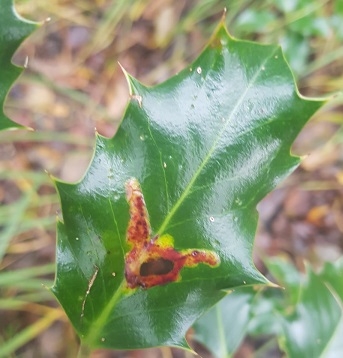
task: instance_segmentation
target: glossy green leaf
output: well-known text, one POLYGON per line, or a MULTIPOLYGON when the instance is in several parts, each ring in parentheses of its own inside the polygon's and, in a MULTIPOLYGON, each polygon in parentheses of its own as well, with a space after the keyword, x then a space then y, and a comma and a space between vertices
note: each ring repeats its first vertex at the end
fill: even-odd
POLYGON ((343 270, 343 260, 341 259, 334 263, 327 263, 320 273, 316 274, 309 269, 306 275, 297 272, 293 265, 281 258, 266 259, 267 267, 280 285, 283 285, 285 289, 283 293, 284 299, 278 303, 274 298, 274 309, 268 318, 282 324, 282 330, 278 334, 281 347, 287 352, 289 357, 307 357, 316 356, 325 358, 341 356, 343 351, 342 337, 343 327, 342 303, 343 295, 343 284, 342 280, 343 270))
POLYGON ((338 334, 342 332, 342 306, 336 299, 324 281, 317 275, 310 270, 308 274, 308 280, 303 284, 301 296, 298 303, 291 314, 285 316, 283 320, 283 326, 284 336, 280 341, 281 345, 287 353, 289 357, 306 357, 310 358, 315 357, 337 357, 337 351, 340 350, 338 356, 342 356, 341 343, 342 337, 338 334))
POLYGON ((208 348, 214 356, 220 358, 232 356, 243 340, 247 332, 249 323, 252 317, 251 309, 253 301, 258 292, 251 287, 240 288, 229 294, 218 303, 199 319, 194 325, 194 339, 208 348))
POLYGON ((251 308, 251 319, 247 331, 247 335, 258 338, 274 337, 279 335, 282 331, 282 326, 279 319, 276 319, 276 315, 278 315, 279 309, 283 310, 285 306, 284 303, 283 290, 279 288, 275 288, 273 289, 269 289, 261 292, 261 294, 256 297, 251 308))
POLYGON ((0 130, 17 128, 22 126, 8 118, 3 112, 3 108, 6 97, 12 85, 21 73, 23 69, 12 64, 11 59, 21 43, 38 27, 38 24, 24 19, 18 15, 14 7, 12 0, 0 0, 0 130))
MULTIPOLYGON (((343 279, 342 281, 343 273, 343 257, 333 263, 326 263, 324 268, 320 274, 320 276, 323 281, 337 301, 341 308, 340 320, 333 332, 332 336, 325 349, 323 356, 326 358, 333 358, 341 356, 343 353, 343 314, 342 310, 343 304, 343 279)), ((336 321, 332 321, 333 325, 336 321)))
POLYGON ((237 289, 233 294, 226 297, 217 304, 194 324, 194 338, 208 348, 218 358, 233 356, 241 341, 247 336, 254 337, 258 339, 277 338, 281 348, 286 351, 288 357, 314 357, 331 358, 340 357, 343 352, 342 336, 343 330, 342 298, 343 286, 343 260, 341 259, 334 263, 327 263, 320 274, 315 274, 311 270, 305 275, 296 270, 292 264, 281 257, 266 260, 267 267, 284 289, 268 289, 257 292, 252 288, 237 289))
POLYGON ((282 317, 288 314, 290 310, 293 310, 295 305, 298 303, 301 292, 302 284, 304 279, 302 275, 290 261, 280 255, 276 257, 266 258, 264 262, 274 281, 280 286, 280 289, 271 289, 262 291, 262 293, 256 297, 251 308, 251 320, 248 327, 248 335, 256 337, 279 337, 283 334, 282 317))
MULTIPOLYGON (((232 357, 240 345, 243 340, 247 335, 260 337, 269 336, 274 336, 282 332, 282 327, 279 320, 275 318, 277 310, 284 306, 285 302, 285 293, 289 289, 283 290, 279 288, 275 288, 264 290, 257 290, 253 287, 242 287, 229 294, 212 308, 193 325, 195 339, 209 349, 214 356, 219 358, 226 357, 232 357)), ((270 264, 278 275, 273 275, 281 285, 290 280, 293 285, 295 280, 299 285, 299 280, 294 279, 294 270, 299 278, 299 274, 291 264, 279 258, 268 261, 268 269, 270 264)))
POLYGON ((88 171, 80 182, 72 184, 55 181, 61 200, 63 219, 58 225, 57 271, 55 284, 52 289, 82 339, 84 346, 127 349, 166 345, 188 348, 184 336, 188 328, 206 311, 226 294, 222 290, 245 285, 268 284, 267 280, 257 271, 252 261, 252 246, 258 218, 255 207, 260 199, 297 167, 300 158, 290 156, 290 146, 303 126, 323 102, 304 99, 298 93, 291 73, 278 46, 264 46, 231 38, 221 23, 200 57, 178 75, 155 87, 146 87, 128 75, 131 99, 116 135, 110 139, 97 135, 94 156, 88 171))
POLYGON ((326 263, 322 271, 317 275, 313 273, 309 273, 309 281, 301 286, 302 295, 296 308, 294 313, 283 322, 286 334, 283 344, 288 352, 290 357, 306 356, 310 357, 313 354, 325 358, 333 358, 343 356, 343 343, 342 339, 343 329, 343 313, 342 309, 343 305, 343 258, 342 258, 333 263, 326 263), (295 333, 292 328, 295 323, 302 332, 302 337, 294 337, 295 333))
POLYGON ((342 281, 343 273, 343 257, 340 258, 340 259, 333 263, 326 263, 324 268, 320 274, 321 278, 327 283, 334 292, 334 293, 338 295, 341 301, 343 301, 343 279, 342 281))
POLYGON ((293 264, 285 257, 277 256, 278 257, 268 258, 264 261, 269 271, 273 277, 280 286, 284 288, 284 294, 285 302, 282 303, 283 306, 295 305, 298 301, 301 293, 302 278, 301 274, 293 264))

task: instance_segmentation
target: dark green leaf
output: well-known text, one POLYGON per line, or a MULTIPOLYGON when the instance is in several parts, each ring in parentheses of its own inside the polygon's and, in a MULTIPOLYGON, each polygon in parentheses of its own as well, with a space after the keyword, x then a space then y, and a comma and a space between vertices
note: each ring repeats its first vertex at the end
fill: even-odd
POLYGON ((15 52, 23 41, 28 36, 37 28, 38 24, 24 19, 16 13, 12 0, 0 0, 0 130, 22 127, 8 118, 3 112, 3 108, 6 97, 11 87, 22 71, 22 69, 12 64, 11 60, 15 52))
POLYGON ((55 285, 52 289, 85 344, 89 346, 125 349, 165 345, 187 347, 184 336, 188 328, 206 311, 226 294, 221 290, 245 285, 268 284, 267 280, 257 271, 252 261, 252 250, 257 221, 256 203, 297 167, 300 158, 290 156, 290 147, 300 130, 316 110, 322 105, 322 101, 306 100, 298 94, 293 78, 279 47, 261 45, 232 39, 221 24, 210 42, 198 59, 178 75, 155 87, 146 87, 128 75, 131 99, 117 134, 111 140, 98 135, 93 160, 85 176, 79 183, 71 184, 55 181, 61 200, 63 220, 58 226, 57 272, 55 285))
POLYGON ((194 339, 207 347, 212 352, 215 357, 221 358, 231 356, 239 346, 246 334, 249 323, 252 317, 251 311, 252 303, 258 292, 251 287, 246 288, 240 288, 229 294, 212 308, 195 323, 193 327, 195 332, 194 339))
POLYGON ((248 326, 247 335, 257 337, 259 338, 268 336, 270 337, 278 335, 282 332, 282 327, 279 320, 275 318, 280 307, 284 308, 283 304, 285 300, 283 296, 284 294, 282 289, 278 288, 275 288, 262 291, 260 295, 256 296, 256 298, 253 302, 251 309, 251 319, 248 326))
MULTIPOLYGON (((326 263, 326 264, 323 270, 320 274, 320 276, 326 285, 338 302, 342 311, 343 303, 343 279, 342 281, 343 273, 343 258, 341 258, 333 263, 326 263)), ((326 349, 325 350, 325 358, 333 358, 338 357, 342 355, 343 349, 343 315, 341 311, 340 320, 326 349)))
POLYGON ((338 295, 341 301, 343 301, 343 279, 342 281, 343 275, 343 257, 333 263, 326 263, 324 268, 320 275, 322 278, 329 286, 333 291, 334 293, 338 295))
POLYGON ((306 357, 310 358, 317 357, 334 357, 333 352, 337 352, 339 340, 341 341, 341 337, 335 340, 335 345, 333 345, 333 339, 338 333, 342 331, 342 309, 326 285, 320 277, 311 271, 308 272, 308 281, 304 283, 300 300, 296 306, 293 313, 284 317, 283 321, 284 333, 284 337, 281 341, 281 345, 283 346, 289 357, 306 357))
MULTIPOLYGON (((284 294, 287 298, 286 306, 294 305, 298 302, 300 295, 302 280, 301 274, 294 265, 284 258, 281 256, 265 260, 265 264, 272 275, 276 280, 276 282, 284 288, 284 294)), ((283 302, 283 303, 285 307, 285 302, 283 302)))
POLYGON ((196 340, 203 344, 217 357, 232 356, 245 335, 259 339, 266 337, 277 337, 281 346, 287 353, 289 357, 339 357, 343 351, 342 335, 343 329, 342 300, 343 284, 342 259, 334 263, 327 263, 323 271, 318 276, 310 271, 305 276, 298 272, 292 264, 280 257, 266 260, 267 267, 280 284, 284 286, 284 290, 272 289, 262 290, 257 293, 251 288, 239 289, 225 298, 195 323, 194 327, 196 340))

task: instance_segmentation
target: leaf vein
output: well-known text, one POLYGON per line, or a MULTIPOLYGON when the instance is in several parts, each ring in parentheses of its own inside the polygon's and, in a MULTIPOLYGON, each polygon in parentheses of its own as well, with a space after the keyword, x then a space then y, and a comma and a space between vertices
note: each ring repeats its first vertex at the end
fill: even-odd
MULTIPOLYGON (((217 148, 218 145, 221 138, 234 115, 236 114, 245 98, 256 81, 264 69, 266 64, 272 57, 277 50, 277 47, 261 64, 258 69, 252 77, 248 84, 246 89, 240 97, 224 124, 222 128, 219 132, 212 146, 209 150, 207 154, 197 170, 189 182, 182 194, 168 213, 157 232, 158 235, 160 235, 164 232, 172 218, 190 192, 193 185, 210 159, 217 148)), ((212 68, 214 67, 215 59, 212 64, 212 68)))

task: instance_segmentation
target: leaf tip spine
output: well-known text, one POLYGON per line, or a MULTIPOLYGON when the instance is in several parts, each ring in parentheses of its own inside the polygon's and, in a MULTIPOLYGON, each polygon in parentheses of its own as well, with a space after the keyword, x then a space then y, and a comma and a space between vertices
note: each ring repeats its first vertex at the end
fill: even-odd
MULTIPOLYGON (((22 22, 26 23, 33 26, 37 28, 41 26, 44 22, 45 21, 39 22, 33 21, 25 18, 19 14, 16 8, 15 4, 13 0, 10 0, 9 2, 4 5, 9 5, 11 9, 12 13, 16 18, 22 22)), ((30 31, 33 32, 33 31, 34 30, 30 31)), ((28 33, 27 36, 29 35, 28 33)))
POLYGON ((133 94, 133 90, 131 76, 129 74, 119 61, 118 60, 118 65, 119 65, 124 75, 128 85, 129 89, 129 95, 132 96, 133 94))
POLYGON ((53 174, 52 174, 46 169, 44 169, 44 171, 52 181, 56 181, 58 179, 54 177, 53 174))
POLYGON ((111 139, 99 133, 95 127, 95 133, 94 131, 95 137, 96 142, 95 147, 97 146, 97 142, 101 140, 101 141, 105 141, 111 139))
POLYGON ((225 27, 225 24, 227 12, 227 8, 225 7, 224 7, 220 22, 221 25, 225 27))
POLYGON ((197 352, 194 351, 187 341, 185 337, 183 337, 182 341, 177 344, 171 346, 171 347, 180 348, 196 356, 199 356, 197 352))
POLYGON ((52 18, 50 17, 48 17, 43 20, 43 24, 45 24, 51 22, 52 18))
POLYGON ((219 47, 217 48, 225 47, 228 43, 229 41, 234 40, 233 36, 230 34, 227 28, 226 23, 226 8, 224 8, 224 11, 222 17, 220 21, 216 27, 209 41, 212 47, 219 47))
POLYGON ((268 282, 266 284, 267 287, 272 288, 284 289, 283 287, 279 285, 268 280, 268 282))
POLYGON ((304 154, 306 155, 297 156, 300 160, 301 162, 308 158, 309 156, 309 154, 304 154))
POLYGON ((10 125, 12 126, 10 127, 6 127, 6 130, 10 131, 21 130, 34 131, 34 129, 30 127, 25 126, 18 123, 14 122, 10 119, 9 120, 11 121, 10 125))

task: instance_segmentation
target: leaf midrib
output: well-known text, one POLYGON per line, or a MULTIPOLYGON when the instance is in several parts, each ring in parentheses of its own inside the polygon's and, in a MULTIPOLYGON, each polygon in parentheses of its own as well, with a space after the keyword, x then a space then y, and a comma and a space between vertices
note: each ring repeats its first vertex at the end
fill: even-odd
MULTIPOLYGON (((191 179, 183 192, 179 198, 169 212, 162 223, 160 227, 157 231, 157 235, 162 235, 174 215, 182 204, 186 198, 190 193, 193 185, 201 173, 203 169, 209 161, 212 155, 215 151, 222 136, 234 115, 238 112, 241 104, 244 100, 247 94, 256 81, 259 76, 262 72, 264 67, 277 50, 277 47, 271 53, 262 63, 259 68, 249 82, 246 89, 241 96, 232 110, 230 115, 229 115, 222 128, 219 132, 212 146, 209 150, 207 154, 197 170, 191 179)), ((212 64, 211 69, 212 70, 216 61, 215 59, 212 64)), ((207 72, 210 73, 210 71, 207 72)))
MULTIPOLYGON (((244 91, 229 115, 222 128, 219 132, 212 146, 197 170, 191 179, 183 192, 171 209, 158 230, 157 233, 159 235, 163 234, 166 228, 176 212, 190 193, 193 185, 217 148, 218 144, 222 137, 222 136, 234 115, 236 114, 247 94, 256 81, 259 76, 262 72, 264 67, 277 50, 277 47, 262 63, 248 84, 246 90, 244 91)), ((118 288, 108 303, 104 308, 102 312, 92 325, 85 339, 89 344, 91 346, 97 346, 96 341, 100 339, 99 335, 101 334, 103 328, 106 324, 107 320, 116 304, 118 303, 124 294, 126 281, 124 277, 118 288)), ((209 74, 217 60, 217 58, 212 62, 211 70, 207 72, 209 74)))
POLYGON ((97 319, 91 324, 91 328, 85 337, 85 341, 89 344, 90 347, 100 345, 95 342, 100 339, 99 338, 103 328, 106 324, 109 316, 112 311, 114 306, 119 302, 124 292, 126 282, 124 278, 118 288, 114 294, 97 319))

